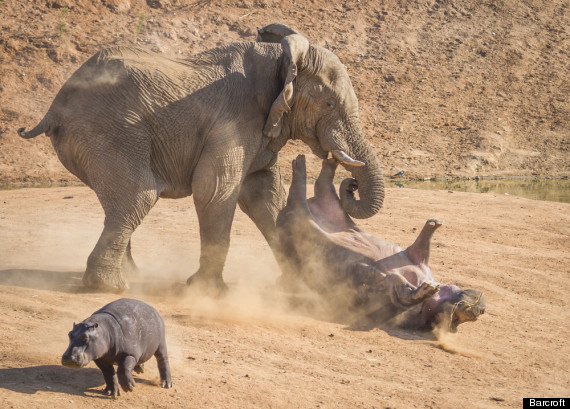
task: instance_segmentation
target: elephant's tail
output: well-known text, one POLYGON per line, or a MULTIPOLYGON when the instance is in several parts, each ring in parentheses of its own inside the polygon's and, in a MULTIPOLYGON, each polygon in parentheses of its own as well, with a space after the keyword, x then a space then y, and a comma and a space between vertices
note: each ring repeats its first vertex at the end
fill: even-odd
POLYGON ((46 115, 40 122, 40 123, 31 130, 27 132, 25 127, 19 128, 18 131, 19 136, 26 139, 30 139, 35 137, 43 133, 48 133, 50 126, 49 115, 46 115))

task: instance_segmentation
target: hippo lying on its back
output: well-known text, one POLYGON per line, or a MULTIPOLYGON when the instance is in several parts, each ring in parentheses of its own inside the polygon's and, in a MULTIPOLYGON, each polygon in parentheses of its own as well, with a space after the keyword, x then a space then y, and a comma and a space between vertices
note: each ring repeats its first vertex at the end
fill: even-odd
MULTIPOLYGON (((333 183, 337 162, 333 159, 325 160, 319 177, 314 186, 315 196, 307 201, 305 157, 300 155, 293 162, 293 178, 286 207, 279 214, 277 224, 279 235, 287 262, 282 263, 283 274, 282 281, 291 288, 301 282, 322 296, 331 304, 341 302, 341 296, 348 299, 348 307, 356 307, 368 314, 396 319, 401 325, 414 328, 430 328, 444 319, 448 329, 455 332, 458 325, 464 322, 476 320, 485 310, 484 297, 481 291, 472 289, 462 290, 454 285, 441 285, 435 281, 428 266, 430 239, 434 232, 442 223, 437 220, 428 220, 414 243, 405 250, 398 246, 363 232, 343 210, 333 183)), ((354 193, 356 186, 349 180, 344 180, 340 188, 354 193)))
POLYGON ((74 368, 80 368, 86 366, 92 359, 103 373, 106 384, 105 393, 114 397, 120 394, 119 385, 126 391, 132 391, 135 385, 132 373, 133 369, 140 374, 143 370, 142 364, 148 360, 154 355, 156 357, 162 386, 168 388, 172 387, 170 370, 165 339, 165 329, 163 321, 158 312, 151 306, 141 301, 132 299, 120 299, 106 305, 78 324, 74 324, 69 336, 70 343, 62 358, 62 365, 74 368), (114 364, 119 365, 115 373, 114 364))

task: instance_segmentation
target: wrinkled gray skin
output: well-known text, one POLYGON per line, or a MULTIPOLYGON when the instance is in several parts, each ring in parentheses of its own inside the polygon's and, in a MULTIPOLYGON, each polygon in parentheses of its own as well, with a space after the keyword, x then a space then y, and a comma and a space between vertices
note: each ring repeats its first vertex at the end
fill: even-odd
POLYGON ((162 388, 171 388, 172 384, 165 337, 165 329, 163 321, 158 312, 151 306, 141 301, 123 298, 108 304, 80 323, 74 324, 69 336, 70 343, 62 358, 62 365, 73 368, 82 368, 92 361, 101 369, 106 383, 105 393, 114 397, 120 394, 119 384, 124 391, 132 391, 136 385, 131 372, 143 373, 143 364, 154 355, 157 360, 162 388), (116 373, 114 368, 114 364, 118 365, 116 373))
POLYGON ((95 191, 105 212, 104 230, 88 261, 83 281, 88 287, 121 292, 129 287, 124 276, 137 271, 130 252, 130 236, 159 198, 180 198, 193 194, 200 227, 201 251, 199 271, 187 281, 217 291, 225 290, 222 273, 229 245, 230 231, 237 203, 256 224, 280 260, 275 224, 277 214, 284 207, 286 196, 276 162, 278 152, 289 139, 301 139, 321 158, 333 155, 341 160, 359 185, 360 199, 348 192, 341 198, 344 208, 354 218, 365 218, 374 215, 382 206, 384 185, 380 163, 362 134, 358 114, 358 102, 345 67, 332 52, 313 44, 294 30, 278 23, 259 29, 258 42, 235 43, 184 59, 174 60, 134 47, 114 47, 98 52, 73 74, 58 93, 43 120, 32 131, 18 130, 22 138, 32 138, 43 133, 49 136, 60 160, 67 169, 95 191))
MULTIPOLYGON (((440 285, 434 280, 428 264, 431 235, 442 223, 437 220, 428 220, 415 242, 405 250, 398 246, 368 234, 358 228, 342 207, 333 184, 333 178, 337 164, 334 159, 324 160, 321 172, 314 186, 315 196, 307 201, 305 158, 301 155, 293 163, 293 179, 286 207, 279 214, 277 225, 284 253, 289 261, 284 271, 282 282, 288 289, 298 289, 298 284, 303 283, 334 304, 343 302, 343 296, 349 306, 383 319, 392 319, 403 327, 418 328, 429 328, 441 322, 454 333, 460 323, 476 320, 485 310, 484 297, 481 291, 469 289, 463 290, 454 285, 440 285)), ((354 191, 355 186, 345 180, 339 189, 354 191)))

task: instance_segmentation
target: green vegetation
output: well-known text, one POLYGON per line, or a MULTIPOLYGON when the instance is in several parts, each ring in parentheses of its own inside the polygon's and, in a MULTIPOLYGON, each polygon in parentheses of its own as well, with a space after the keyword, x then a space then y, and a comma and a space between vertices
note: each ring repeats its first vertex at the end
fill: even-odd
POLYGON ((64 7, 60 15, 59 26, 59 35, 60 37, 64 35, 66 31, 66 24, 67 26, 66 19, 69 10, 68 7, 64 7))
POLYGON ((143 13, 139 13, 138 18, 138 23, 136 28, 135 33, 137 36, 139 35, 147 19, 144 15, 143 13))

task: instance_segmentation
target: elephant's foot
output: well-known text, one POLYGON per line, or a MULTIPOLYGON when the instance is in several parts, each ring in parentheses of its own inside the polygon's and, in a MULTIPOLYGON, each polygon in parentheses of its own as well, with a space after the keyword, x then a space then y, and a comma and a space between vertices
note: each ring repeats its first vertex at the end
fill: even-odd
POLYGON ((123 270, 125 276, 128 277, 135 277, 139 275, 139 270, 133 259, 128 257, 124 257, 122 263, 122 272, 123 270))
POLYGON ((187 279, 187 285, 191 288, 201 294, 215 298, 218 298, 225 295, 228 291, 228 287, 222 278, 221 274, 206 274, 199 271, 187 279))
POLYGON ((129 288, 127 281, 124 278, 120 270, 116 268, 107 268, 97 265, 93 266, 94 262, 90 261, 83 277, 83 282, 86 287, 106 292, 112 292, 119 293, 123 292, 129 288))

